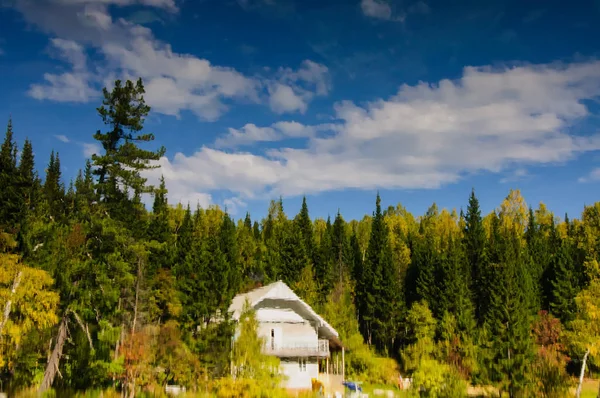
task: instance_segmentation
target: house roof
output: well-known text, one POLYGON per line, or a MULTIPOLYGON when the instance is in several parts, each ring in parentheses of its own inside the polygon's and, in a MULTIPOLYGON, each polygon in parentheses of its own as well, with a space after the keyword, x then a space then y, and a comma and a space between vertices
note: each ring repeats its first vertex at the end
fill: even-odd
POLYGON ((248 300, 252 308, 256 309, 265 308, 272 308, 291 309, 303 318, 315 323, 318 328, 319 334, 324 336, 332 342, 334 346, 342 347, 338 332, 320 316, 306 303, 300 298, 282 281, 278 281, 242 294, 235 296, 228 310, 234 320, 238 321, 244 306, 245 301, 248 300))

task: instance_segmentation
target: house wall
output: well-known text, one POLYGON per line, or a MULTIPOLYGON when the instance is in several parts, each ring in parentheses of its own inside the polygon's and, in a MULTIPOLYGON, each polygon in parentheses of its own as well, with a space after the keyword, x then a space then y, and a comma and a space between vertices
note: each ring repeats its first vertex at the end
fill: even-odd
POLYGON ((258 331, 258 335, 266 339, 268 347, 271 347, 272 341, 271 332, 273 329, 274 335, 274 341, 275 349, 286 347, 290 348, 301 347, 316 347, 318 343, 318 336, 316 330, 309 324, 290 323, 278 322, 264 322, 259 324, 258 331))
POLYGON ((298 359, 287 359, 281 361, 282 372, 287 378, 284 383, 286 388, 291 389, 312 389, 312 378, 318 378, 318 365, 315 358, 305 358, 306 362, 306 369, 300 367, 298 359))
POLYGON ((259 323, 258 333, 260 337, 265 338, 268 346, 271 347, 273 341, 276 348, 287 347, 312 347, 318 345, 318 336, 316 330, 308 322, 295 312, 289 309, 283 308, 261 308, 256 311, 256 316, 259 323), (274 340, 272 337, 272 330, 274 333, 274 340))

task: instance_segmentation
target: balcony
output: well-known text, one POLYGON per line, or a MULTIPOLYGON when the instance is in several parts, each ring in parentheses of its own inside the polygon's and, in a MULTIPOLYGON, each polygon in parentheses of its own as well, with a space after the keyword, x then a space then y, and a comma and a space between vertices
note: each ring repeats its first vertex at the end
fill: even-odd
POLYGON ((268 355, 276 356, 281 358, 288 357, 330 357, 329 344, 329 340, 318 340, 316 344, 308 344, 302 343, 298 344, 290 343, 286 343, 283 345, 272 345, 269 341, 263 348, 263 352, 268 355))

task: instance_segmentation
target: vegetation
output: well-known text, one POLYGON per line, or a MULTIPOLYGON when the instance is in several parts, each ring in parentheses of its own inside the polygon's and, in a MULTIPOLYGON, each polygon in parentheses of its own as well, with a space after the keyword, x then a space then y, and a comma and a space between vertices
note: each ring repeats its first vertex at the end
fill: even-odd
POLYGON ((474 190, 464 212, 440 210, 434 203, 423 216, 414 216, 400 205, 383 209, 378 195, 373 215, 347 222, 339 212, 333 220, 311 219, 306 199, 298 216, 287 217, 281 199, 271 202, 266 218, 254 221, 249 214, 237 222, 218 206, 204 208, 169 204, 164 179, 158 187, 148 185, 144 175, 166 151, 144 149, 155 137, 142 129, 150 108, 145 103, 143 81, 116 83, 112 91, 106 90, 98 113, 106 130, 94 134, 104 150, 88 161, 74 180, 64 185, 58 152, 51 152, 43 179, 36 172, 33 147, 26 139, 19 153, 10 119, 0 153, 0 380, 8 392, 60 391, 62 396, 117 392, 122 395, 161 394, 166 384, 180 384, 196 395, 248 396, 281 394, 276 360, 262 355, 251 310, 243 314, 233 347, 234 326, 225 311, 236 293, 282 279, 334 326, 347 348, 346 375, 373 384, 397 385, 399 372, 413 378, 413 392, 432 397, 463 397, 468 384, 491 386, 510 397, 542 396, 558 398, 574 387, 573 378, 600 370, 600 202, 584 208, 580 219, 558 218, 542 204, 529 209, 519 191, 511 191, 496 210, 482 216, 474 190), (143 202, 149 193, 154 198, 151 212, 143 202))

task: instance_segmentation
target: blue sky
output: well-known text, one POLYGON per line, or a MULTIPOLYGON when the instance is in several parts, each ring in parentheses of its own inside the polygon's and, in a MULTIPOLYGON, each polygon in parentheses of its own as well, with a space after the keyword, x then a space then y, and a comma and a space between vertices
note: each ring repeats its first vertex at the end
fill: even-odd
POLYGON ((529 204, 544 202, 558 215, 579 216, 583 206, 597 200, 600 193, 600 23, 600 1, 446 1, 419 0, 0 0, 0 121, 11 115, 19 144, 30 137, 41 172, 52 148, 60 152, 64 175, 69 180, 97 148, 91 135, 102 126, 96 113, 101 89, 118 79, 143 77, 147 91, 146 99, 153 109, 146 126, 168 150, 159 170, 148 174, 151 183, 165 175, 170 201, 225 205, 240 218, 247 211, 257 218, 265 215, 269 199, 282 196, 289 215, 297 213, 303 193, 307 195, 312 216, 323 217, 341 210, 345 218, 358 218, 373 211, 376 190, 381 192, 384 206, 400 203, 420 215, 434 202, 447 209, 465 207, 471 188, 475 188, 485 213, 498 206, 511 188, 520 188, 529 204))

